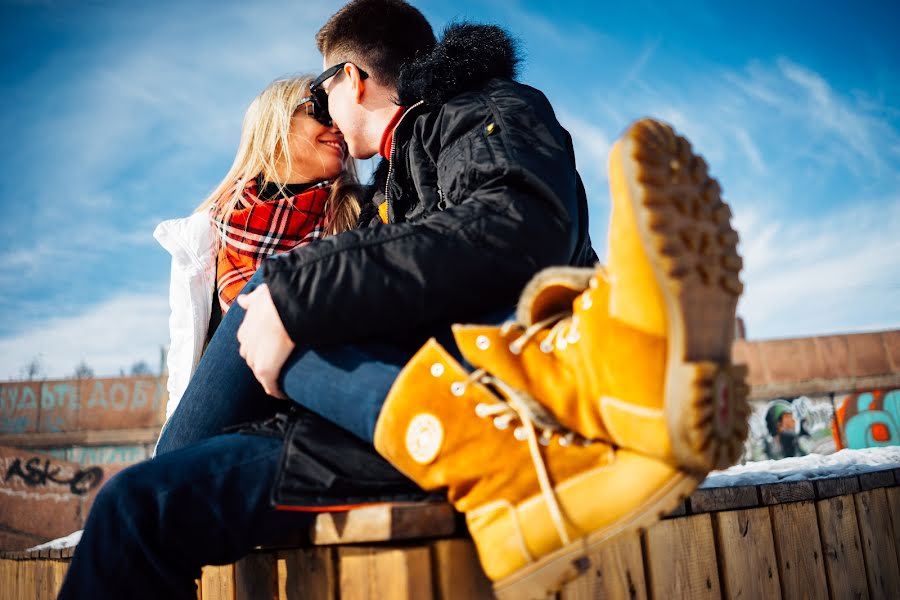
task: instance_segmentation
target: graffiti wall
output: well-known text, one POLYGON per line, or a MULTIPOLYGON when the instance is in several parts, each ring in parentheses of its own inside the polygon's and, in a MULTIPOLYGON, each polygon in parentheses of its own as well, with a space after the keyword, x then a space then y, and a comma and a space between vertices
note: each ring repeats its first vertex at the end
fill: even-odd
POLYGON ((877 390, 873 391, 848 394, 792 398, 751 403, 750 432, 741 462, 775 459, 810 454, 830 454, 844 448, 858 449, 877 446, 900 445, 900 390, 877 390))
POLYGON ((38 543, 66 535, 82 527, 83 521, 95 494, 105 479, 104 468, 97 466, 85 466, 57 459, 47 455, 28 452, 16 448, 0 447, 0 523, 2 530, 0 545, 5 550, 23 549, 38 543))
POLYGON ((0 462, 0 550, 21 550, 81 529, 93 500, 101 486, 119 471, 150 456, 152 447, 145 432, 139 442, 131 438, 128 430, 158 430, 163 421, 166 400, 165 381, 153 376, 134 376, 121 378, 16 382, 0 383, 0 462), (89 441, 95 431, 121 430, 116 443, 93 446, 89 441))
POLYGON ((120 378, 47 381, 8 382, 0 383, 0 434, 35 433, 53 433, 73 431, 160 426, 163 417, 166 395, 164 382, 153 376, 120 378))

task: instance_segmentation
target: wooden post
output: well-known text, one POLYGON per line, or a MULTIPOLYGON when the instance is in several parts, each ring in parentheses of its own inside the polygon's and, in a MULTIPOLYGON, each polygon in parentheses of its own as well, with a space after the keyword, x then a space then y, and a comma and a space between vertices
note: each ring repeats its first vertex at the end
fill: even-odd
POLYGON ((430 553, 428 547, 394 548, 356 547, 342 547, 339 549, 340 595, 341 600, 429 600, 433 598, 430 553))
POLYGON ((277 571, 279 600, 336 600, 338 591, 338 581, 335 563, 335 549, 328 547, 317 547, 313 548, 278 552, 277 571))
POLYGON ((475 548, 472 542, 466 539, 450 539, 435 542, 432 546, 432 555, 435 573, 438 598, 442 600, 489 600, 494 598, 492 585, 481 568, 475 548))
POLYGON ((809 501, 770 506, 777 561, 783 598, 828 598, 828 593, 815 506, 809 501))
POLYGON ((822 500, 816 503, 817 514, 828 583, 832 598, 865 598, 869 597, 865 571, 865 563, 860 539, 854 500, 852 496, 840 496, 822 500))
POLYGON ((646 534, 647 576, 653 598, 689 598, 693 599, 720 598, 720 587, 710 514, 702 514, 680 518, 664 520, 651 527, 646 534))
POLYGON ((900 598, 900 569, 898 565, 897 553, 893 538, 892 522, 884 489, 875 489, 855 494, 856 508, 866 566, 867 578, 872 598, 900 598))
POLYGON ((774 543, 768 509, 764 508, 721 512, 714 514, 715 528, 718 554, 720 562, 724 593, 725 598, 757 598, 776 599, 781 597, 779 576, 775 556, 774 543))
POLYGON ((628 598, 632 600, 645 600, 647 595, 640 536, 637 532, 630 532, 618 536, 612 541, 590 554, 592 568, 584 575, 566 585, 560 594, 561 600, 586 600, 598 598, 628 598))
POLYGON ((234 564, 222 566, 210 566, 204 567, 202 571, 200 596, 201 600, 235 600, 234 589, 234 564))
POLYGON ((253 552, 234 564, 235 600, 278 600, 278 581, 277 558, 273 552, 263 553, 253 552))

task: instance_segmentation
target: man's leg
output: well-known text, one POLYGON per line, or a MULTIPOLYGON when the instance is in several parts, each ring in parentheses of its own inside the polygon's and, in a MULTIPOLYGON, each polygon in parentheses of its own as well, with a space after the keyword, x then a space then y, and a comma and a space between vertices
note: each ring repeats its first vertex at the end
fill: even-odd
POLYGON ((282 443, 281 439, 252 435, 233 434, 214 437, 128 468, 111 479, 100 491, 94 503, 59 596, 63 599, 108 598, 196 599, 195 581, 203 565, 232 563, 258 544, 276 541, 285 534, 309 526, 309 514, 279 511, 270 508, 269 497, 278 466, 282 443))

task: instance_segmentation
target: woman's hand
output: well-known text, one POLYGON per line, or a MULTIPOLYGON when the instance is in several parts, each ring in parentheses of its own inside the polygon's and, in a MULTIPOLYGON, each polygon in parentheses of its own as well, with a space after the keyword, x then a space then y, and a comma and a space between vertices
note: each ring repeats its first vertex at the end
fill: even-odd
POLYGON ((239 343, 239 354, 244 359, 268 395, 284 399, 289 399, 278 387, 278 380, 281 370, 296 345, 288 335, 280 319, 267 285, 261 284, 251 292, 237 296, 237 302, 247 312, 237 332, 237 339, 239 343))

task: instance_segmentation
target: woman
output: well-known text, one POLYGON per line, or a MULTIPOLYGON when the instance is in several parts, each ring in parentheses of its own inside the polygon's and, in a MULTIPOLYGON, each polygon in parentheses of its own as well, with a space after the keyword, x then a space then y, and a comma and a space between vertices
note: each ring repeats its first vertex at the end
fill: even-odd
POLYGON ((275 80, 252 102, 244 117, 238 151, 231 169, 191 217, 161 222, 153 235, 172 255, 170 295, 170 325, 171 343, 168 355, 168 401, 165 414, 168 421, 178 404, 218 322, 266 256, 287 251, 333 233, 351 229, 356 223, 360 209, 354 166, 339 130, 326 118, 327 125, 317 120, 318 112, 308 89, 313 77, 305 76, 275 80))

